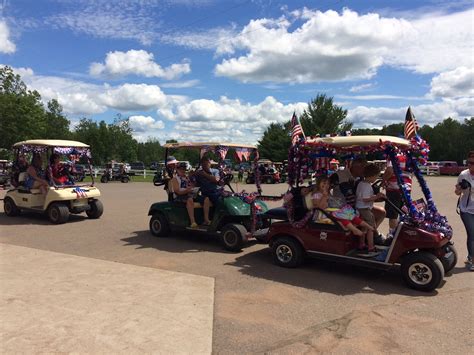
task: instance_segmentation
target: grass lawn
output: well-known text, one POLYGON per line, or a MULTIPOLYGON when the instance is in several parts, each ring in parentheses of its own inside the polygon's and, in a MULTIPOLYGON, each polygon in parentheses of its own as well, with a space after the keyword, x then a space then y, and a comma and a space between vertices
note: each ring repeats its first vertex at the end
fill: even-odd
MULTIPOLYGON (((130 176, 131 180, 131 182, 141 182, 152 183, 154 175, 152 174, 148 175, 147 173, 147 176, 145 178, 141 175, 142 176, 130 176)), ((84 182, 91 182, 91 178, 92 177, 88 176, 84 179, 84 182)), ((97 182, 100 183, 100 175, 98 175, 95 179, 96 184, 97 182)))

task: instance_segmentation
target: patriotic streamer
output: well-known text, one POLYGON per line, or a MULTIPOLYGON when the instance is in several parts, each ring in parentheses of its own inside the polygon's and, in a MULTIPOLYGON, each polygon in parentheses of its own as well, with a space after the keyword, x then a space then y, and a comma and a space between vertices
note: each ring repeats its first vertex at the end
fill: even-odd
POLYGON ((220 156, 221 160, 224 160, 226 156, 229 149, 229 147, 221 146, 217 146, 215 152, 220 156))

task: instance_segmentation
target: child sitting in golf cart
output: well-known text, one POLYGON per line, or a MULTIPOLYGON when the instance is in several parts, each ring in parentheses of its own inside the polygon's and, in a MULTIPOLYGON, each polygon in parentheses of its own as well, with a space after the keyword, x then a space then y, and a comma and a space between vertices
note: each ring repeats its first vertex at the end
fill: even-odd
MULTIPOLYGON (((313 207, 330 211, 333 216, 346 228, 351 231, 354 235, 359 236, 362 241, 361 244, 363 244, 366 230, 374 230, 371 226, 359 217, 354 209, 350 205, 341 206, 338 208, 329 208, 330 190, 330 181, 328 176, 323 175, 317 178, 315 191, 312 196, 313 207), (363 230, 359 229, 358 227, 362 228, 363 230)), ((319 219, 319 214, 315 214, 315 219, 319 219)))
POLYGON ((194 212, 193 189, 194 189, 186 175, 186 162, 181 162, 177 164, 176 171, 176 175, 172 178, 171 182, 173 191, 174 201, 185 203, 190 221, 191 222, 190 227, 193 228, 199 227, 195 221, 194 212))
MULTIPOLYGON (((366 234, 368 253, 376 252, 374 244, 374 232, 376 229, 376 224, 374 215, 372 211, 374 202, 375 201, 385 197, 383 193, 374 193, 372 185, 379 177, 380 173, 380 168, 374 164, 369 164, 364 167, 364 180, 360 181, 356 190, 356 208, 360 214, 362 219, 369 224, 372 228, 368 230, 367 235, 366 234)), ((361 244, 365 243, 362 239, 361 244)))

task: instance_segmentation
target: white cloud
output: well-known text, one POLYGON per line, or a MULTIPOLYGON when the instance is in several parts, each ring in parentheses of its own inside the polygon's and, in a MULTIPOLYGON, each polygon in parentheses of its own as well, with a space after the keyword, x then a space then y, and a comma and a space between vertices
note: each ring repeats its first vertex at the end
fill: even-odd
POLYGON ((162 130, 165 126, 164 122, 160 120, 156 120, 150 116, 135 115, 137 116, 130 116, 129 119, 130 124, 135 133, 140 135, 147 134, 149 135, 152 131, 157 130, 162 130))
MULTIPOLYGON (((412 110, 420 126, 425 124, 434 125, 449 117, 456 119, 462 119, 473 116, 474 98, 463 98, 459 99, 446 99, 440 102, 429 104, 424 104, 416 106, 412 106, 412 110)), ((355 128, 376 128, 391 124, 404 122, 407 107, 394 108, 359 106, 349 110, 347 118, 353 122, 355 128)))
POLYGON ((116 51, 107 53, 105 63, 92 63, 90 67, 90 74, 96 76, 119 77, 129 75, 139 75, 147 77, 155 77, 164 78, 169 80, 177 78, 191 71, 190 64, 186 62, 178 64, 173 64, 167 68, 163 68, 158 64, 154 62, 154 56, 153 54, 143 50, 130 50, 126 52, 116 51))
POLYGON ((472 55, 474 48, 472 37, 473 9, 451 14, 428 14, 420 19, 386 18, 374 13, 362 14, 346 9, 340 13, 330 10, 325 12, 303 9, 277 19, 255 19, 242 29, 239 35, 232 38, 223 52, 231 55, 215 67, 216 75, 229 77, 245 82, 295 82, 300 83, 362 79, 372 78, 382 64, 404 68, 422 73, 433 73, 453 69, 459 66, 472 67, 472 55))
POLYGON ((405 67, 413 70, 419 73, 438 73, 444 71, 451 70, 461 66, 469 67, 473 66, 474 45, 473 36, 474 8, 460 12, 449 14, 424 14, 424 16, 418 19, 410 21, 411 28, 410 35, 405 37, 403 41, 399 43, 391 49, 390 53, 386 59, 386 63, 390 65, 405 67))
POLYGON ((201 82, 197 79, 192 79, 194 80, 189 80, 180 82, 176 82, 166 83, 161 84, 161 87, 166 88, 188 88, 193 87, 199 84, 201 82))
POLYGON ((431 89, 429 95, 432 97, 440 97, 444 98, 451 97, 474 97, 474 68, 460 67, 454 70, 442 73, 434 77, 431 81, 431 89))
POLYGON ((349 91, 352 92, 357 92, 366 91, 372 88, 376 84, 372 83, 367 83, 365 84, 357 85, 350 88, 349 91))
POLYGON ((407 96, 392 95, 382 94, 379 94, 375 95, 337 95, 338 98, 346 99, 359 100, 401 100, 399 99, 408 100, 423 100, 427 99, 425 97, 407 96))
POLYGON ((11 41, 9 28, 6 22, 4 21, 0 21, 0 53, 4 53, 8 54, 13 53, 16 51, 16 47, 14 43, 11 41))
POLYGON ((123 84, 123 85, 105 90, 105 92, 99 95, 99 101, 108 107, 119 110, 130 111, 148 110, 160 107, 166 105, 168 101, 166 96, 157 85, 137 84, 123 84))

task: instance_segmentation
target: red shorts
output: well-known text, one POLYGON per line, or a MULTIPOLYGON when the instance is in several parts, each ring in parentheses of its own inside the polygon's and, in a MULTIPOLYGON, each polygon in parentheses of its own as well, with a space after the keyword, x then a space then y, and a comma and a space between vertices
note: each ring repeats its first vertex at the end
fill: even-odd
POLYGON ((357 226, 361 224, 363 221, 359 216, 355 216, 352 220, 342 219, 336 219, 345 227, 351 223, 357 226))

